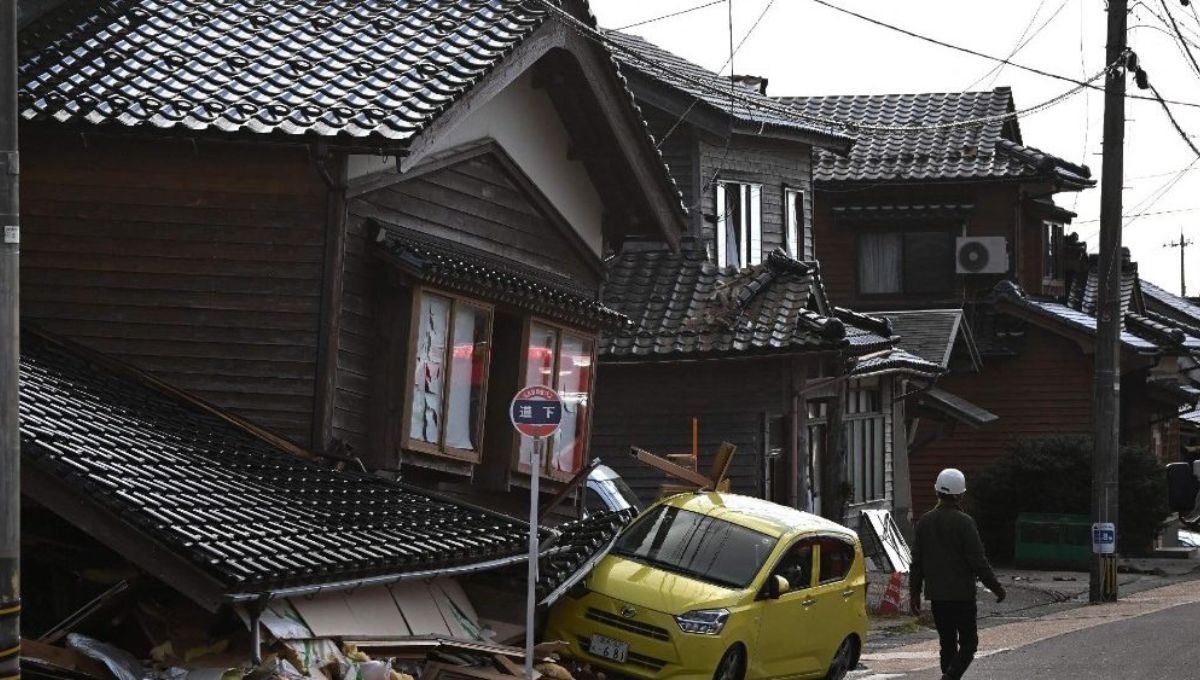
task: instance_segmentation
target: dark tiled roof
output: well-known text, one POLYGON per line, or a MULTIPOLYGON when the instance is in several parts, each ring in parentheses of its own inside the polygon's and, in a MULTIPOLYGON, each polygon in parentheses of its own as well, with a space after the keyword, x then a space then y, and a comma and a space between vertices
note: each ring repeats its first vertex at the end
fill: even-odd
POLYGON ((687 246, 679 253, 656 249, 627 249, 610 263, 603 301, 630 319, 632 325, 604 336, 600 353, 610 358, 667 358, 684 355, 780 351, 799 352, 848 347, 846 323, 814 310, 827 308, 815 263, 800 263, 778 250, 770 254, 765 263, 740 270, 733 268, 722 269, 706 259, 704 252, 687 246))
POLYGON ((50 473, 64 485, 118 515, 131 529, 149 536, 213 576, 233 594, 480 565, 521 557, 526 547, 526 528, 513 519, 445 501, 416 490, 370 475, 330 470, 290 455, 216 414, 145 382, 136 372, 27 332, 21 346, 20 419, 22 453, 27 463, 50 473))
POLYGON ((379 239, 391 262, 424 281, 465 293, 503 302, 541 314, 595 328, 618 328, 627 326, 629 322, 626 317, 575 286, 570 280, 551 273, 524 267, 513 261, 397 227, 380 225, 379 239))
MULTIPOLYGON (((819 150, 813 167, 814 179, 819 182, 909 180, 1005 179, 1040 177, 1060 181, 1064 188, 1077 189, 1093 185, 1089 170, 1022 144, 1016 122, 996 120, 977 125, 903 133, 863 132, 847 157, 819 150)), ((856 95, 813 97, 777 97, 805 115, 865 125, 884 126, 926 126, 1007 114, 1014 110, 1011 90, 1006 87, 987 92, 940 93, 886 95, 856 95)))
POLYGON ((730 80, 679 57, 638 36, 610 30, 604 33, 614 45, 614 55, 625 69, 637 72, 659 83, 688 96, 705 107, 719 111, 728 116, 745 131, 758 133, 765 127, 776 128, 813 136, 826 145, 844 151, 854 140, 845 130, 818 122, 800 113, 790 114, 774 99, 759 93, 757 89, 740 85, 732 85, 730 80))
POLYGON ((946 414, 961 422, 965 422, 974 427, 979 427, 998 420, 997 415, 971 402, 945 390, 935 387, 931 387, 917 396, 918 403, 946 414))
POLYGON ((851 371, 851 375, 860 376, 885 372, 890 373, 905 373, 912 374, 922 377, 933 378, 943 373, 941 366, 898 348, 891 348, 863 358, 857 362, 851 371))
POLYGON ((893 348, 896 338, 890 323, 886 318, 862 314, 845 308, 834 307, 834 315, 846 326, 846 337, 849 342, 848 355, 853 356, 858 356, 893 348))
POLYGON ((23 29, 20 40, 20 109, 23 119, 115 125, 119 127, 334 137, 401 143, 412 138, 500 62, 544 21, 547 12, 536 3, 517 0, 380 0, 364 3, 333 3, 310 0, 197 0, 189 3, 160 0, 113 0, 106 2, 68 2, 23 29))
POLYGON ((585 519, 561 525, 557 529, 561 535, 540 555, 537 588, 537 599, 545 605, 553 604, 559 594, 586 575, 592 565, 606 554, 619 533, 638 513, 632 509, 618 511, 597 513, 585 519))
MULTIPOLYGON (((1133 307, 1125 311, 1121 339, 1123 346, 1131 351, 1142 354, 1178 353, 1200 349, 1200 337, 1190 335, 1182 328, 1142 314, 1133 307)), ((1041 299, 1026 295, 1019 287, 1010 282, 1000 282, 995 291, 997 300, 1003 301, 1060 323, 1065 327, 1091 335, 1096 334, 1097 324, 1094 308, 1084 309, 1071 302, 1065 303, 1053 300, 1041 299)))
POLYGON ((873 312, 874 315, 886 318, 891 322, 893 330, 899 337, 899 347, 943 368, 947 368, 950 354, 956 340, 962 320, 963 311, 955 309, 932 309, 928 310, 873 312))
POLYGON ((1174 294, 1143 279, 1140 282, 1140 288, 1145 300, 1148 313, 1155 312, 1184 323, 1194 327, 1200 327, 1200 306, 1183 297, 1174 294))

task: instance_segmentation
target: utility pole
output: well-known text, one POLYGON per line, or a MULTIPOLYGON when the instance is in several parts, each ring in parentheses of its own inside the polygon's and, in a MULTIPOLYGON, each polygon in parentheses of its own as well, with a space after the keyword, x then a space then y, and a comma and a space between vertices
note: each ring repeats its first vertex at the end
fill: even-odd
POLYGON ((1178 248, 1180 252, 1180 297, 1186 297, 1185 259, 1185 255, 1186 247, 1195 243, 1190 239, 1186 239, 1184 235, 1183 229, 1181 226, 1179 240, 1165 243, 1163 247, 1170 248, 1178 248))
MULTIPOLYGON (((1094 384, 1094 442, 1092 496, 1092 512, 1095 542, 1096 524, 1116 524, 1118 515, 1118 463, 1120 435, 1119 346, 1123 317, 1121 305, 1123 152, 1125 119, 1127 0, 1108 0, 1106 63, 1111 70, 1106 74, 1101 191, 1099 272, 1094 384)), ((1102 553, 1098 550, 1092 561, 1089 593, 1092 604, 1117 600, 1116 564, 1115 553, 1102 553)))
POLYGON ((18 310, 19 252, 17 61, 17 0, 0 0, 0 221, 4 234, 3 243, 0 247, 0 679, 20 678, 20 445, 18 408, 19 342, 18 310))

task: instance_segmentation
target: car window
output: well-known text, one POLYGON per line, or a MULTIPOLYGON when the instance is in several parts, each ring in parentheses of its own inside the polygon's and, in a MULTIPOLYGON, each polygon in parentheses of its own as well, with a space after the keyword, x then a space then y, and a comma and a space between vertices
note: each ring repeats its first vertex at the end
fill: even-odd
POLYGON ((829 537, 819 538, 820 552, 820 568, 819 575, 820 583, 830 583, 845 579, 850 570, 855 558, 855 550, 853 545, 845 541, 829 537))
POLYGON ((663 504, 649 511, 623 533, 612 550, 613 554, 630 557, 664 569, 732 588, 745 588, 751 583, 777 544, 776 538, 712 517, 663 504))
POLYGON ((778 563, 772 574, 784 577, 788 581, 790 588, 788 592, 793 592, 811 587, 812 582, 814 549, 816 543, 814 539, 801 539, 791 546, 778 563))

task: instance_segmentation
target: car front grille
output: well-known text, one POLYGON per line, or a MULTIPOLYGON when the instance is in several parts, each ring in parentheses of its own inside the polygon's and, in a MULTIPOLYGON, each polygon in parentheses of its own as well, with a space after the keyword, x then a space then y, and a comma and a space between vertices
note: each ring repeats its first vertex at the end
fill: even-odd
MULTIPOLYGON (((656 672, 661 671, 668 663, 663 660, 629 651, 626 658, 626 664, 638 666, 656 672)), ((577 636, 578 641, 580 648, 595 658, 604 658, 590 653, 590 638, 583 636, 577 636)))
POLYGON ((623 618, 617 615, 605 612, 595 608, 589 608, 585 616, 589 620, 597 622, 632 633, 662 641, 670 641, 670 634, 667 630, 660 627, 623 618))

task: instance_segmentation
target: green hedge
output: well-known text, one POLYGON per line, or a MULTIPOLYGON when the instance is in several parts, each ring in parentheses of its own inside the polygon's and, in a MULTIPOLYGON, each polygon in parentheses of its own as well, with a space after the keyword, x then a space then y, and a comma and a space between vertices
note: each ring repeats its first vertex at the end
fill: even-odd
MULTIPOLYGON (((1017 440, 1009 454, 967 483, 970 506, 989 554, 994 561, 1005 563, 1013 560, 1016 520, 1019 513, 1066 513, 1091 515, 1092 442, 1090 438, 1078 436, 1053 437, 1017 440)), ((1144 554, 1150 550, 1162 523, 1168 515, 1164 472, 1152 454, 1144 449, 1124 447, 1120 454, 1119 495, 1118 552, 1128 555, 1144 554)))

